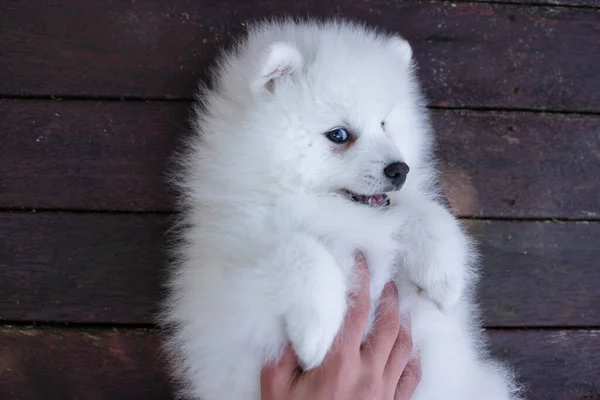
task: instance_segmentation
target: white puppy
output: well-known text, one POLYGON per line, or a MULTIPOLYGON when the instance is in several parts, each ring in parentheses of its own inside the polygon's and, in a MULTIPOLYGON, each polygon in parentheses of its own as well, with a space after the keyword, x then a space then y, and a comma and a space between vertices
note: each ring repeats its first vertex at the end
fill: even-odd
POLYGON ((474 252, 469 241, 450 212, 439 202, 432 151, 432 134, 413 69, 411 48, 405 40, 344 22, 308 23, 289 22, 264 23, 251 28, 246 39, 220 59, 214 78, 214 88, 202 90, 194 122, 195 133, 180 160, 181 172, 176 179, 182 194, 180 204, 182 214, 169 295, 161 321, 170 331, 169 344, 185 395, 204 400, 259 400, 259 373, 264 363, 277 359, 286 343, 290 341, 304 370, 319 366, 341 326, 347 310, 348 293, 355 289, 353 251, 363 250, 371 271, 372 313, 385 283, 394 278, 399 288, 402 311, 411 313, 415 346, 421 351, 423 376, 413 400, 505 400, 518 398, 512 376, 501 366, 487 357, 476 309, 470 295, 474 282, 474 252))

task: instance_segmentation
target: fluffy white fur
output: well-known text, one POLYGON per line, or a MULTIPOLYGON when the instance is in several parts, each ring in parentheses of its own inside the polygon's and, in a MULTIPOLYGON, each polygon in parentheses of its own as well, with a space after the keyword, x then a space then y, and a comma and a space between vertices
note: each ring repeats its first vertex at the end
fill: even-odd
POLYGON ((259 370, 267 362, 278 358, 286 342, 291 342, 304 369, 319 366, 344 321, 349 291, 355 290, 353 251, 361 248, 370 266, 373 311, 385 283, 393 278, 399 287, 401 308, 412 315, 413 338, 422 358, 423 377, 413 400, 505 400, 518 398, 512 376, 506 369, 488 357, 471 293, 474 283, 474 249, 453 215, 439 201, 432 151, 432 134, 413 70, 411 49, 407 41, 346 22, 286 22, 262 23, 251 28, 247 38, 221 58, 214 75, 214 88, 202 90, 195 118, 195 132, 180 163, 181 223, 169 295, 161 321, 170 329, 169 345, 186 396, 206 400, 259 400, 259 370), (391 208, 371 207, 349 201, 340 191, 346 189, 359 194, 383 193, 392 190, 382 170, 388 163, 402 161, 410 166, 407 180, 400 190, 390 194, 391 208), (353 146, 341 147, 326 139, 325 132, 340 126, 357 136, 353 146))

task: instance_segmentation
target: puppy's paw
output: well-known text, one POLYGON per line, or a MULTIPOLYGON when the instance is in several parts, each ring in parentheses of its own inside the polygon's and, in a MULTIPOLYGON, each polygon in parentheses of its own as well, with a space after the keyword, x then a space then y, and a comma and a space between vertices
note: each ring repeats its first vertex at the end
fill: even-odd
POLYGON ((420 274, 412 277, 413 283, 417 286, 419 294, 425 297, 431 301, 443 312, 447 312, 453 308, 458 302, 462 295, 465 285, 465 278, 459 275, 445 274, 430 274, 427 276, 420 274))
POLYGON ((300 365, 306 370, 316 367, 321 363, 332 344, 343 322, 346 310, 347 286, 346 275, 338 265, 335 258, 323 244, 314 237, 303 233, 298 233, 281 239, 281 244, 264 263, 269 269, 269 276, 282 278, 279 283, 269 282, 270 286, 275 288, 276 296, 271 300, 280 311, 287 336, 298 357, 300 365))
MULTIPOLYGON (((285 323, 289 339, 298 357, 299 363, 304 370, 308 370, 320 365, 333 342, 342 325, 347 306, 346 301, 346 284, 343 274, 334 262, 333 258, 324 249, 313 254, 314 258, 306 271, 308 275, 304 280, 296 285, 295 290, 298 295, 294 297, 294 302, 285 314, 285 323)), ((316 246, 313 250, 317 250, 316 246)))
POLYGON ((287 320, 289 337, 302 369, 306 371, 314 368, 320 365, 331 347, 335 338, 341 327, 343 320, 343 313, 337 313, 318 311, 314 310, 303 316, 300 315, 288 316, 287 320))
POLYGON ((416 251, 409 257, 409 275, 414 284, 420 289, 420 293, 432 301, 440 310, 445 311, 451 310, 458 302, 464 291, 470 271, 470 264, 471 248, 469 240, 460 227, 457 220, 443 206, 432 204, 425 209, 426 215, 421 221, 421 227, 416 230, 418 237, 412 238, 419 244, 413 247, 416 251))

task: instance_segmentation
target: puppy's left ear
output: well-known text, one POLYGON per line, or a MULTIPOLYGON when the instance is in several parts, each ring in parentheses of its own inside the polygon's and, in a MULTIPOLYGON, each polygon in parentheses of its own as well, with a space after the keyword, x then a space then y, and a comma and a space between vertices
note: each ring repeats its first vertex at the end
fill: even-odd
POLYGON ((387 38, 387 45, 405 64, 410 64, 412 59, 413 54, 412 49, 409 43, 403 38, 399 36, 395 35, 387 38))
POLYGON ((299 51, 294 47, 287 43, 280 42, 271 45, 265 53, 262 59, 259 75, 252 84, 252 89, 254 93, 258 95, 265 90, 274 92, 278 81, 283 77, 292 75, 302 68, 303 64, 303 60, 299 51))

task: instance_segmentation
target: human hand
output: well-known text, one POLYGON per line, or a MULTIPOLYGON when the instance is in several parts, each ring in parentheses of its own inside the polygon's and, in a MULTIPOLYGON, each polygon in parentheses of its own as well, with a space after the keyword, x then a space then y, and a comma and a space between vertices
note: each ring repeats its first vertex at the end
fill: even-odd
POLYGON ((377 312, 377 324, 365 343, 361 343, 368 320, 370 306, 369 287, 369 270, 363 256, 360 254, 355 257, 360 274, 360 288, 358 293, 352 295, 351 307, 346 318, 343 328, 321 365, 307 372, 300 371, 293 351, 289 345, 278 364, 264 367, 261 374, 261 400, 409 400, 416 388, 421 376, 420 358, 410 358, 412 351, 412 341, 409 317, 406 324, 401 324, 398 305, 398 295, 396 286, 390 282, 384 288, 377 312))

